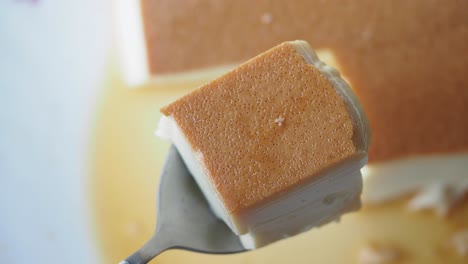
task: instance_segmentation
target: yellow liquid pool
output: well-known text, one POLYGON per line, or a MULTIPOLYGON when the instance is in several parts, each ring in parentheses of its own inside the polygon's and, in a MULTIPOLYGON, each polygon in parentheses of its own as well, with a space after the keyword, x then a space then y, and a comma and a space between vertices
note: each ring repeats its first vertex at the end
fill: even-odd
MULTIPOLYGON (((131 89, 124 84, 114 66, 110 67, 104 93, 97 113, 94 137, 92 143, 92 206, 94 210, 95 227, 103 263, 117 263, 132 253, 150 237, 155 227, 156 219, 156 193, 159 175, 169 144, 154 136, 154 132, 160 115, 159 108, 194 89, 200 83, 187 83, 175 86, 155 87, 148 85, 139 89, 131 89)), ((179 250, 169 250, 154 259, 151 263, 204 263, 248 264, 255 263, 294 263, 298 264, 323 263, 358 263, 358 253, 361 247, 371 242, 394 246, 403 251, 403 258, 397 263, 468 263, 466 258, 459 257, 450 245, 449 240, 453 233, 464 228, 468 228, 468 202, 463 203, 453 215, 446 219, 441 219, 430 213, 410 213, 406 211, 403 200, 375 208, 364 208, 358 213, 349 214, 343 217, 339 223, 333 223, 254 251, 231 255, 211 255, 179 250)))

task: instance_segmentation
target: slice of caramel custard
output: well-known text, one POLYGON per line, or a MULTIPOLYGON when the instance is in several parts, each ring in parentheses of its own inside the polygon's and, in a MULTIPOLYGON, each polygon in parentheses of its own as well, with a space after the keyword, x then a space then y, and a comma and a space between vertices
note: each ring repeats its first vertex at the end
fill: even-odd
POLYGON ((207 84, 162 109, 163 115, 157 133, 162 137, 173 141, 216 214, 228 224, 235 233, 239 235, 246 248, 255 248, 304 231, 336 219, 345 212, 359 208, 362 185, 360 169, 367 161, 367 153, 370 133, 366 117, 355 95, 336 70, 323 64, 304 40, 284 43, 246 62, 230 72, 207 84))

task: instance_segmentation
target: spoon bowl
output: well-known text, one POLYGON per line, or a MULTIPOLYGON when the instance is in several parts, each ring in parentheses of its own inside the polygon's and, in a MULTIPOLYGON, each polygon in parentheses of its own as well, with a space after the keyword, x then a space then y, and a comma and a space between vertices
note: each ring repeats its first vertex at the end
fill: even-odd
POLYGON ((205 253, 218 254, 223 254, 236 253, 246 251, 241 244, 238 236, 231 231, 227 225, 213 214, 205 198, 195 182, 179 154, 176 148, 172 145, 167 156, 160 179, 158 198, 158 217, 155 233, 141 248, 125 260, 120 262, 120 264, 138 264, 147 263, 159 254, 166 250, 176 248, 205 253))

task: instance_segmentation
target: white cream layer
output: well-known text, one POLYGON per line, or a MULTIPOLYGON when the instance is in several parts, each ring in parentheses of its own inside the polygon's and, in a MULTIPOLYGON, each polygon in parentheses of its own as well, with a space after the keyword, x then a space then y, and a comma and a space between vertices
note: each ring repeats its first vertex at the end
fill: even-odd
POLYGON ((339 220, 342 214, 359 209, 360 207, 360 197, 362 186, 362 178, 359 170, 366 160, 361 160, 360 162, 348 163, 327 172, 320 176, 320 178, 311 182, 292 191, 279 199, 274 200, 250 213, 246 218, 250 224, 248 228, 249 232, 241 236, 241 240, 245 248, 252 249, 267 245, 272 242, 286 238, 307 231, 312 228, 321 226, 335 220, 339 220))
POLYGON ((417 193, 409 202, 407 207, 411 210, 433 209, 440 215, 446 214, 450 208, 468 192, 468 153, 462 153, 460 154, 435 155, 407 158, 394 161, 367 165, 363 171, 364 180, 363 203, 372 204, 380 203, 394 199, 412 193, 417 193))
POLYGON ((114 8, 115 23, 116 27, 115 29, 120 61, 120 65, 125 82, 132 87, 142 84, 147 81, 150 74, 149 73, 146 42, 144 32, 141 6, 140 4, 141 0, 116 0, 114 8))
POLYGON ((159 122, 156 135, 163 139, 172 141, 198 185, 208 202, 212 210, 218 218, 222 219, 236 234, 240 233, 234 224, 225 207, 221 201, 219 196, 207 174, 203 161, 203 158, 201 153, 194 150, 191 145, 186 139, 181 130, 173 118, 171 117, 162 116, 159 122))

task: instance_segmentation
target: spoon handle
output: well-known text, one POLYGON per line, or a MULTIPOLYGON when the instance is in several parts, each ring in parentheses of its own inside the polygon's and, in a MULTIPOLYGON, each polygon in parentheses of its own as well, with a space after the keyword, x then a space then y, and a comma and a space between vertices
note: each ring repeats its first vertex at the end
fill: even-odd
POLYGON ((160 236, 157 236, 161 239, 157 239, 155 234, 151 239, 144 244, 140 249, 124 260, 118 264, 145 264, 152 260, 155 257, 164 251, 171 247, 166 243, 164 241, 160 236))

